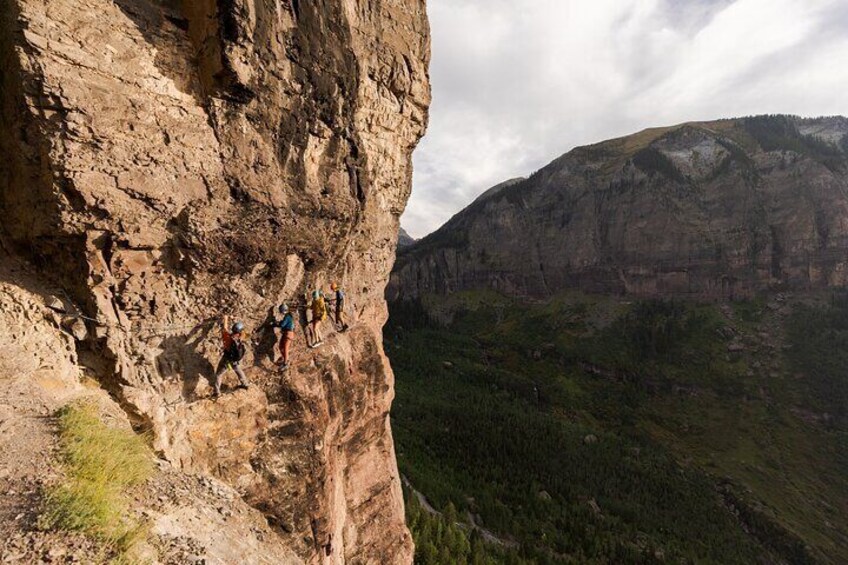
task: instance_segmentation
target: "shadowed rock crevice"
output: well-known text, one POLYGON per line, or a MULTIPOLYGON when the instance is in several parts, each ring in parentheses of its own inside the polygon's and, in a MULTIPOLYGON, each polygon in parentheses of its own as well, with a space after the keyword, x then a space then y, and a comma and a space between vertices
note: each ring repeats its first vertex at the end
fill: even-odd
POLYGON ((179 0, 114 0, 115 4, 135 25, 136 30, 148 45, 156 49, 155 65, 159 71, 176 85, 179 90, 194 97, 199 104, 204 104, 201 85, 193 58, 186 56, 191 53, 188 32, 190 20, 183 14, 179 0))

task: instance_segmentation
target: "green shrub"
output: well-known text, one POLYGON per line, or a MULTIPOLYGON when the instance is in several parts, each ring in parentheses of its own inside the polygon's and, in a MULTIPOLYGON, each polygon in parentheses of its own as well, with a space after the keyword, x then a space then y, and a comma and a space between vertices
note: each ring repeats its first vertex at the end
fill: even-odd
POLYGON ((127 490, 145 481, 153 472, 153 457, 143 438, 129 430, 110 427, 101 420, 96 406, 88 403, 77 403, 63 408, 58 415, 60 439, 64 466, 64 480, 48 490, 42 521, 43 527, 83 532, 104 544, 107 552, 116 560, 124 559, 127 553, 145 534, 145 528, 129 517, 127 490))

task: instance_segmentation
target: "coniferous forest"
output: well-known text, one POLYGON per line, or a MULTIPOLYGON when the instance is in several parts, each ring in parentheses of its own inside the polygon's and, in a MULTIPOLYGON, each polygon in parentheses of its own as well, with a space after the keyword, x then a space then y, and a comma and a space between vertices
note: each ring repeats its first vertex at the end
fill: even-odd
POLYGON ((529 305, 491 293, 469 292, 451 296, 447 303, 409 302, 392 305, 385 345, 396 373, 397 394, 392 415, 400 469, 410 485, 405 489, 408 522, 415 538, 417 563, 838 563, 848 561, 848 484, 848 447, 845 408, 848 403, 848 300, 843 296, 768 296, 721 306, 669 301, 625 301, 581 295, 563 295, 546 304, 529 305))

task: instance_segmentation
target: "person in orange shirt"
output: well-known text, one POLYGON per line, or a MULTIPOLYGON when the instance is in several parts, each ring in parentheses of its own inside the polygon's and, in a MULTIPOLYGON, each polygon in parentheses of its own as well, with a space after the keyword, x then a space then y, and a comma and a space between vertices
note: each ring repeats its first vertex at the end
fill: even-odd
POLYGON ((224 315, 222 321, 221 327, 224 352, 217 366, 213 381, 213 397, 218 397, 220 394, 220 386, 221 378, 230 368, 235 372, 240 382, 238 389, 247 389, 249 385, 247 378, 240 364, 246 352, 246 345, 243 340, 244 330, 244 324, 241 322, 236 322, 230 328, 229 321, 229 316, 224 315))

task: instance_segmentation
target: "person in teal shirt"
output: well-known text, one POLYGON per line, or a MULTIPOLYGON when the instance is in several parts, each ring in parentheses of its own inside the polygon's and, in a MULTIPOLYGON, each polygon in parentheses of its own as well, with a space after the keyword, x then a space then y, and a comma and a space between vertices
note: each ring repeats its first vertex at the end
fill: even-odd
POLYGON ((279 311, 284 317, 280 320, 274 322, 273 327, 281 331, 281 335, 279 343, 279 350, 281 354, 281 358, 277 362, 281 369, 285 370, 289 367, 290 351, 295 335, 295 320, 287 304, 279 305, 279 311))

